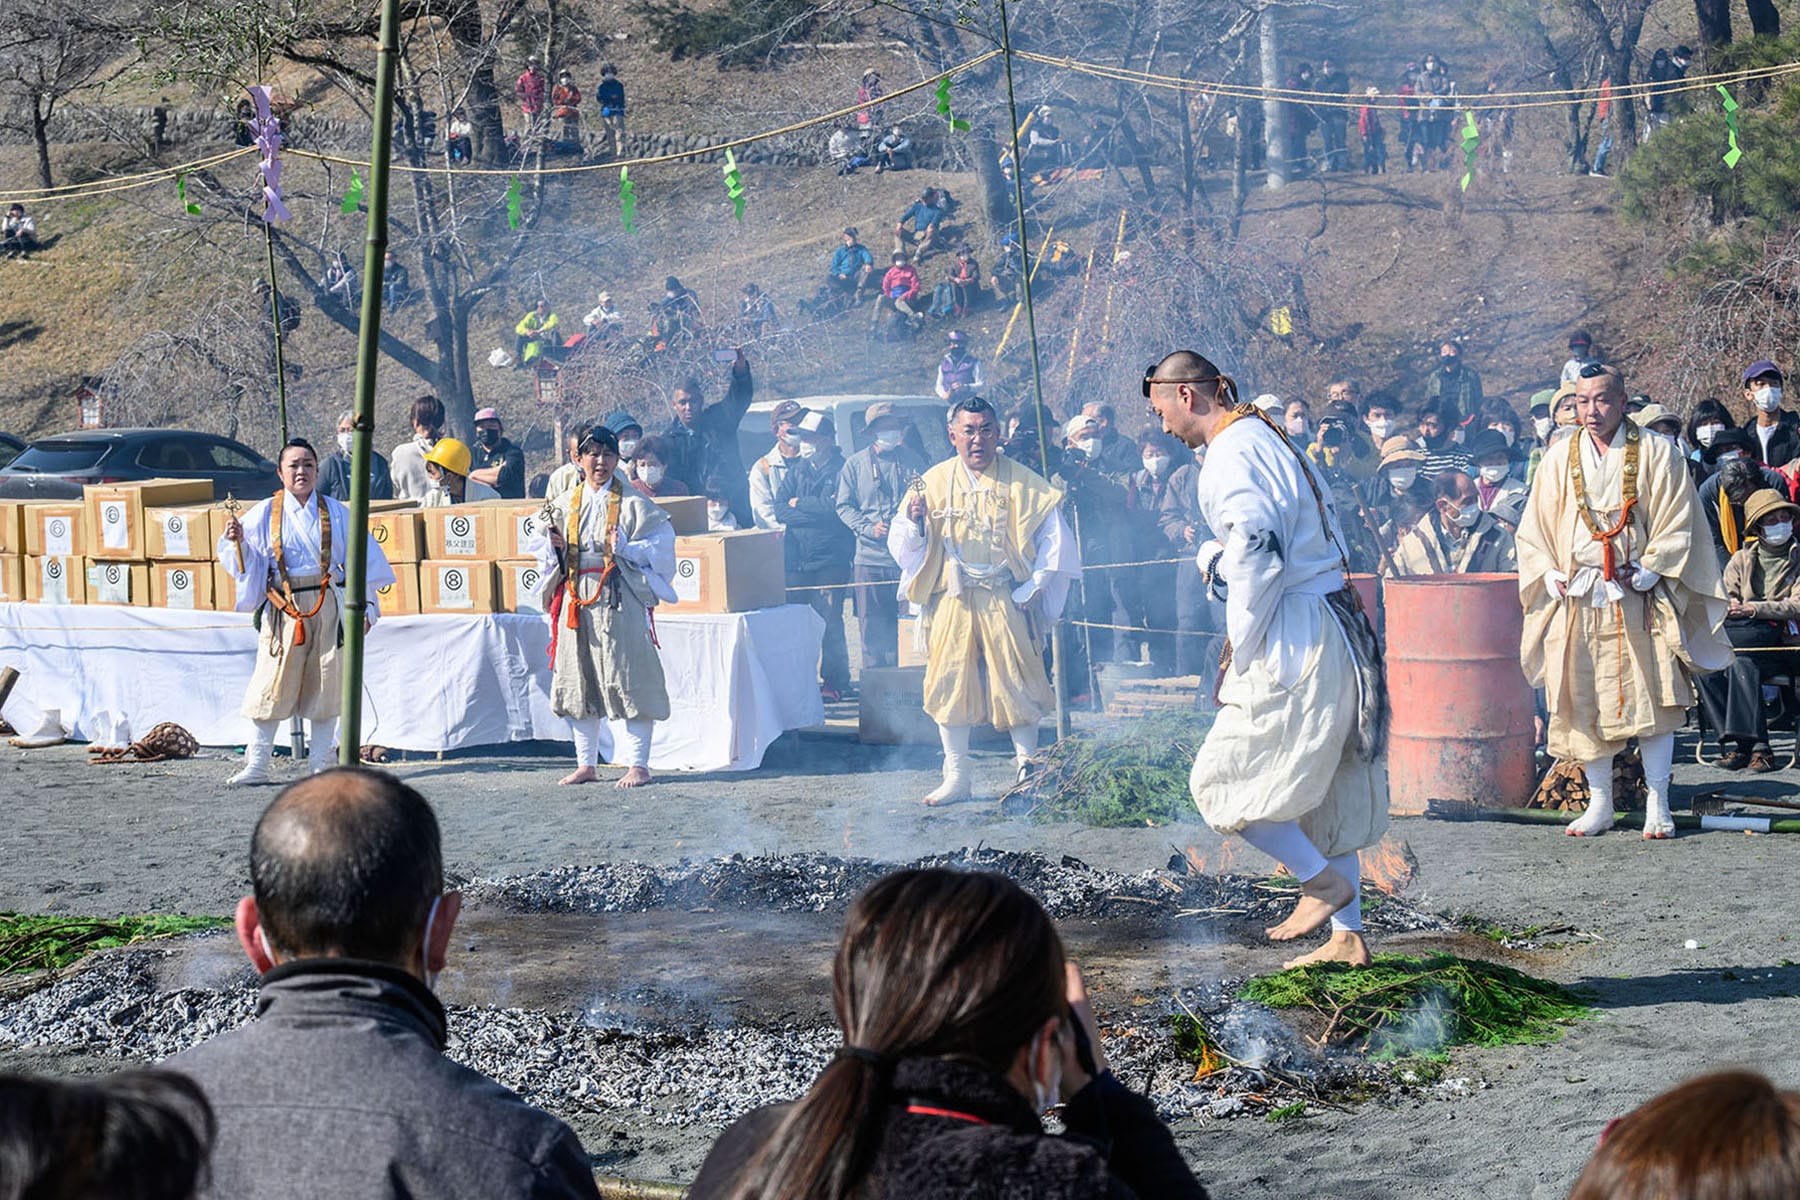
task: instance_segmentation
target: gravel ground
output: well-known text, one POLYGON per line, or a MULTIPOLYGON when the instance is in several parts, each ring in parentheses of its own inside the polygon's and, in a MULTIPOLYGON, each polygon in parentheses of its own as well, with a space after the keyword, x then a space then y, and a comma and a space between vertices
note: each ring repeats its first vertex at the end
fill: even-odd
MULTIPOLYGON (((1536 827, 1397 822, 1418 863, 1407 905, 1520 930, 1564 926, 1576 933, 1525 939, 1511 952, 1466 939, 1529 971, 1590 989, 1602 1013, 1551 1047, 1456 1052, 1441 1083, 1345 1110, 1317 1108, 1304 1119, 1270 1124, 1153 1076, 1128 1035, 1119 1044, 1141 1080, 1165 1091, 1181 1144, 1217 1196, 1562 1197, 1604 1123, 1689 1073, 1725 1064, 1756 1064, 1786 1086, 1800 1086, 1800 1028, 1792 1019, 1800 986, 1789 904, 1767 898, 1800 847, 1779 835, 1691 834, 1657 845, 1624 833, 1582 842, 1536 827)), ((678 776, 638 793, 554 787, 562 756, 525 752, 400 764, 440 811, 451 868, 488 907, 523 906, 539 891, 591 894, 593 882, 645 881, 659 901, 691 903, 693 879, 717 881, 701 861, 731 854, 866 858, 897 863, 978 846, 1073 857, 1099 871, 1137 877, 1190 846, 1216 868, 1224 859, 1218 839, 1198 824, 1159 829, 1077 830, 1003 819, 987 804, 926 811, 912 803, 934 774, 929 751, 878 752, 837 740, 787 737, 752 775, 678 776)), ((157 910, 225 914, 245 888, 244 854, 251 825, 273 791, 227 792, 224 757, 153 767, 88 767, 79 747, 0 757, 0 910, 107 914, 157 910)), ((695 1031, 681 1042, 649 1030, 601 1030, 578 1018, 526 1008, 454 1006, 457 1049, 572 1120, 603 1170, 664 1180, 691 1178, 720 1120, 743 1103, 743 1080, 754 1077, 758 1096, 800 1087, 830 1036, 812 1015, 695 1031), (554 1077, 560 1060, 581 1064, 584 1083, 554 1077), (645 1046, 660 1072, 644 1079, 645 1046)), ((0 1009, 0 1070, 108 1070, 122 1053, 158 1057, 173 1026, 194 1037, 239 1018, 246 998, 229 937, 217 937, 174 972, 158 951, 120 954, 104 971, 0 1009), (20 1046, 4 1030, 59 1019, 71 1027, 59 1046, 20 1046)), ((1231 977, 1276 966, 1284 953, 1238 933, 1168 944, 1171 981, 1203 992, 1231 977)), ((1789 774, 1747 780, 1679 766, 1676 797, 1725 783, 1738 795, 1792 796, 1789 774)), ((827 987, 812 949, 793 958, 794 987, 827 987)), ((996 790, 1008 775, 1000 755, 981 755, 981 778, 996 790)), ((681 948, 701 968, 730 973, 701 943, 681 948)), ((1133 996, 1109 996, 1120 1032, 1133 996)), ((1234 870, 1256 872, 1268 864, 1244 849, 1234 870)), ((1397 947, 1440 934, 1390 934, 1397 947)), ((849 870, 818 905, 830 912, 849 870)))

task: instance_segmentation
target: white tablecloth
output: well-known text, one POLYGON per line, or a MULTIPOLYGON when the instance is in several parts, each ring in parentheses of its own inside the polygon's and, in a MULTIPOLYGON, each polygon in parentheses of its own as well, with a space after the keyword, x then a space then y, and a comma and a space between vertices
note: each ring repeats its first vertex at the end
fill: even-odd
MULTIPOLYGON (((242 745, 252 728, 238 713, 254 662, 256 637, 247 614, 88 606, 66 607, 0 603, 0 664, 21 672, 7 716, 57 709, 63 726, 77 740, 123 745, 164 720, 181 724, 205 745, 242 745)), ((362 741, 406 750, 436 751, 535 739, 569 740, 568 724, 549 710, 548 619, 540 614, 388 616, 367 638, 362 741)), ((823 721, 816 670, 824 622, 808 605, 787 605, 743 614, 658 616, 657 628, 673 713, 654 728, 652 767, 671 770, 747 770, 757 768, 767 747, 784 731, 823 721)))

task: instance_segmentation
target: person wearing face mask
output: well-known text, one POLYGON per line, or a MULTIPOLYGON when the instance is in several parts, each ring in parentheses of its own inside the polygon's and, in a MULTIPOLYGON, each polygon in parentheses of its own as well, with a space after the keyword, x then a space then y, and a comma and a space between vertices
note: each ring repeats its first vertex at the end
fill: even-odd
MULTIPOLYGON (((341 413, 337 423, 336 448, 320 465, 318 492, 348 504, 353 479, 351 455, 354 413, 348 409, 341 413)), ((388 461, 371 447, 369 451, 369 500, 385 500, 394 498, 388 461)))
POLYGON ((783 476, 774 499, 787 531, 783 540, 787 583, 798 601, 810 604, 825 622, 819 667, 820 694, 828 703, 841 700, 850 687, 844 616, 844 586, 849 582, 856 537, 838 514, 837 499, 844 460, 836 442, 834 422, 823 413, 809 411, 801 414, 793 426, 801 438, 800 453, 783 476))
POLYGON ((1516 570, 1514 536, 1489 513, 1481 509, 1475 481, 1460 472, 1447 472, 1434 481, 1434 505, 1424 517, 1401 536, 1392 557, 1390 578, 1479 573, 1510 573, 1516 570))
POLYGON ((445 887, 440 826, 430 806, 417 791, 385 772, 350 767, 328 771, 288 787, 264 810, 254 829, 248 858, 251 894, 239 900, 235 921, 238 943, 260 977, 256 1019, 186 1050, 162 1065, 190 1077, 205 1094, 218 1124, 203 1198, 285 1200, 322 1195, 598 1199, 588 1156, 572 1129, 489 1078, 446 1057, 448 1016, 432 989, 450 954, 462 898, 445 887))
MULTIPOLYGON (((1136 444, 1141 467, 1127 479, 1125 529, 1131 537, 1128 550, 1136 561, 1182 558, 1165 543, 1161 521, 1179 463, 1193 460, 1180 443, 1157 430, 1141 434, 1136 444)), ((1124 609, 1127 623, 1149 631, 1141 635, 1148 659, 1159 677, 1177 675, 1177 631, 1179 618, 1176 595, 1178 562, 1171 561, 1114 572, 1127 588, 1115 588, 1115 603, 1124 609)), ((1125 661, 1136 661, 1138 634, 1120 634, 1127 643, 1125 661)), ((1191 549, 1185 557, 1192 560, 1191 549)))
POLYGON ((1400 434, 1384 444, 1377 474, 1365 485, 1363 499, 1368 518, 1373 523, 1382 554, 1391 555, 1402 533, 1417 523, 1432 506, 1433 496, 1430 486, 1419 473, 1426 457, 1410 439, 1400 434))
POLYGON ((469 473, 470 480, 490 487, 503 499, 523 499, 525 492, 525 463, 523 451, 503 435, 503 425, 495 409, 483 408, 475 414, 476 443, 472 450, 472 468, 469 473))
POLYGON ((420 501, 421 507, 441 507, 497 500, 501 498, 494 489, 469 477, 472 458, 471 452, 465 444, 455 438, 442 438, 425 454, 426 468, 431 487, 420 501))
POLYGON ((802 438, 796 424, 806 411, 797 401, 783 400, 770 411, 770 425, 774 440, 772 447, 752 465, 748 474, 748 490, 751 512, 756 529, 782 529, 786 523, 775 502, 775 497, 789 468, 799 462, 802 438))
POLYGON ((1404 406, 1388 392, 1377 392, 1370 395, 1361 408, 1363 422, 1372 446, 1378 450, 1393 436, 1401 431, 1401 423, 1404 416, 1404 406))
POLYGON ((642 440, 637 448, 630 474, 633 486, 643 495, 652 499, 684 497, 692 494, 681 481, 668 477, 666 457, 666 446, 661 438, 653 436, 642 440))
POLYGON ((872 1195, 934 1200, 976 1196, 1055 1197, 1071 1200, 1207 1200, 1149 1099, 1129 1090, 1111 1073, 1080 970, 1066 959, 1060 937, 1040 903, 1002 874, 914 868, 889 873, 859 895, 850 908, 832 966, 834 1008, 844 1042, 799 1101, 757 1109, 730 1126, 711 1149, 688 1194, 690 1200, 843 1200, 872 1195), (1041 1115, 1060 1101, 1062 1135, 1046 1134, 1041 1115))
MULTIPOLYGON (((1119 573, 1102 568, 1113 563, 1133 561, 1126 512, 1129 475, 1117 480, 1106 471, 1102 428, 1098 418, 1083 414, 1070 419, 1065 428, 1065 451, 1050 478, 1063 489, 1085 572, 1073 597, 1080 619, 1090 623, 1070 638, 1071 652, 1066 668, 1072 693, 1092 695, 1094 665, 1136 657, 1134 644, 1125 630, 1108 627, 1129 623, 1122 619, 1135 604, 1134 596, 1115 614, 1115 585, 1119 573)), ((1125 580, 1122 588, 1129 593, 1131 581, 1125 580)))
POLYGON ((708 533, 732 532, 740 529, 735 516, 731 511, 728 497, 722 488, 714 485, 706 491, 708 529, 708 533))
POLYGON ((1715 435, 1704 457, 1711 469, 1697 490, 1721 568, 1744 544, 1747 528, 1744 507, 1752 493, 1766 488, 1787 495, 1787 483, 1780 473, 1769 469, 1756 460, 1754 434, 1748 429, 1726 429, 1715 435))
POLYGON ((1224 604, 1211 598, 1196 561, 1197 548, 1214 538, 1198 503, 1198 480, 1206 449, 1203 445, 1190 452, 1179 452, 1156 519, 1161 539, 1156 557, 1175 557, 1174 592, 1176 609, 1175 674, 1201 676, 1217 668, 1218 635, 1224 630, 1224 604))
POLYGON ((1743 394, 1755 417, 1753 428, 1758 444, 1758 457, 1772 468, 1782 468, 1800 456, 1800 415, 1784 407, 1784 377, 1774 362, 1762 360, 1750 365, 1743 373, 1743 394))
POLYGON ((890 528, 912 483, 923 474, 929 464, 906 439, 907 422, 888 401, 876 401, 864 410, 864 446, 848 457, 837 479, 835 506, 839 518, 856 538, 851 570, 855 611, 859 627, 863 668, 898 666, 898 599, 896 588, 902 572, 886 546, 890 528))
POLYGON ((1122 483, 1128 481, 1131 475, 1141 469, 1141 456, 1139 444, 1122 435, 1117 428, 1116 412, 1113 406, 1105 402, 1091 401, 1081 406, 1080 413, 1098 422, 1100 442, 1095 462, 1105 474, 1122 483))
POLYGON ((421 501, 431 487, 431 481, 425 469, 424 455, 442 435, 445 418, 445 410, 440 400, 432 395, 422 395, 413 401, 410 411, 410 420, 413 436, 395 447, 389 457, 393 499, 421 501))
POLYGON ((1454 341, 1443 341, 1439 347, 1438 368, 1426 379, 1425 390, 1427 398, 1438 403, 1447 429, 1458 428, 1481 407, 1483 400, 1482 382, 1478 373, 1463 363, 1460 349, 1454 341))
POLYGON ((936 395, 948 403, 953 403, 968 395, 976 394, 986 385, 980 360, 970 353, 966 336, 962 330, 951 330, 947 336, 947 349, 938 366, 935 384, 936 395))
POLYGON ((1311 409, 1305 400, 1297 398, 1286 402, 1283 409, 1282 418, 1283 428, 1294 443, 1303 449, 1310 445, 1313 431, 1311 409))
POLYGON ((1510 527, 1516 527, 1528 495, 1528 487, 1513 473, 1515 464, 1502 435, 1491 429, 1478 434, 1469 444, 1468 450, 1475 467, 1474 477, 1480 512, 1492 514, 1510 527))
POLYGON ((1726 670, 1696 680, 1707 722, 1719 733, 1721 745, 1732 746, 1715 765, 1725 769, 1769 773, 1778 769, 1769 748, 1764 677, 1800 674, 1800 640, 1789 632, 1800 618, 1800 544, 1794 537, 1800 509, 1778 492, 1766 489, 1752 493, 1745 506, 1750 539, 1725 565, 1724 588, 1729 603, 1724 631, 1737 653, 1726 670))
POLYGON ((1688 454, 1689 470, 1697 489, 1711 472, 1710 448, 1719 433, 1736 426, 1736 420, 1722 402, 1712 396, 1699 401, 1694 407, 1686 422, 1686 439, 1691 448, 1688 454))

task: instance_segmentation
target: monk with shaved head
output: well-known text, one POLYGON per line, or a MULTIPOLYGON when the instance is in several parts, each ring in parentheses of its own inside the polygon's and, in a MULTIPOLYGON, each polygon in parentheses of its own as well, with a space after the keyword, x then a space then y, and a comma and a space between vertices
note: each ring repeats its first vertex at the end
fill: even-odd
POLYGON ((421 794, 389 774, 361 769, 329 770, 289 787, 263 812, 251 840, 251 894, 240 901, 235 919, 239 941, 261 977, 256 1020, 178 1055, 168 1065, 191 1076, 205 1091, 219 1122, 207 1196, 270 1200, 317 1196, 399 1197, 597 1197, 586 1154, 571 1129, 485 1077, 444 1057, 448 1017, 433 992, 461 905, 459 894, 444 891, 440 826, 421 794))

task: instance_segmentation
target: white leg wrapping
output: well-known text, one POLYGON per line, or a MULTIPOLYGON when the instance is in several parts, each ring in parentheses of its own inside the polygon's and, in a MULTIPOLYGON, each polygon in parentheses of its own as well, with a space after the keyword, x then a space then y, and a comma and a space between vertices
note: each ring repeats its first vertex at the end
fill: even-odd
POLYGON ((648 768, 649 764, 653 724, 650 719, 632 719, 625 722, 625 735, 615 749, 614 765, 622 765, 628 768, 648 768))
POLYGON ((971 793, 969 775, 969 749, 972 726, 940 726, 939 731, 944 753, 942 781, 939 787, 925 797, 927 803, 937 804, 949 801, 967 799, 971 793))
POLYGON ((601 721, 598 717, 587 720, 570 720, 578 767, 596 767, 599 762, 599 747, 601 731, 601 721))
POLYGON ((1363 928, 1360 881, 1360 856, 1357 851, 1342 855, 1332 856, 1328 861, 1330 868, 1351 884, 1355 894, 1351 902, 1331 916, 1332 931, 1361 932, 1363 928))
POLYGON ((1590 794, 1588 810, 1567 828, 1569 833, 1589 836, 1612 829, 1616 819, 1612 790, 1613 760, 1610 756, 1584 763, 1584 771, 1590 794))
POLYGON ((1013 745, 1015 762, 1020 778, 1024 777, 1027 762, 1037 750, 1039 735, 1039 727, 1035 724, 1013 728, 1008 731, 1013 745))
POLYGON ((336 766, 336 736, 339 722, 337 718, 310 721, 308 725, 308 756, 311 773, 316 774, 336 766))
POLYGON ((274 720, 253 722, 254 728, 253 736, 245 748, 244 768, 228 779, 228 785, 255 785, 269 782, 269 772, 274 738, 279 722, 274 720))
POLYGON ((1294 821, 1279 822, 1254 821, 1245 826, 1241 834, 1251 845, 1284 865, 1304 884, 1329 868, 1329 863, 1294 821))
POLYGON ((1671 780, 1674 737, 1672 733, 1640 740, 1640 751, 1646 778, 1647 795, 1644 836, 1654 838, 1667 837, 1673 834, 1674 828, 1669 802, 1669 788, 1671 780))

